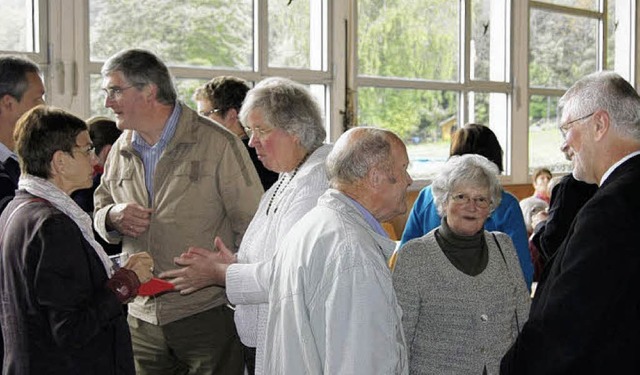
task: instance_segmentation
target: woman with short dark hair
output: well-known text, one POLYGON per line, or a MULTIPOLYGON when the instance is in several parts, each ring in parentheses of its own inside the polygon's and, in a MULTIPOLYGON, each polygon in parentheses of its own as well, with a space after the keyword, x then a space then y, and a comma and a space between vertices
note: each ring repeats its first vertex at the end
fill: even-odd
POLYGON ((95 157, 87 126, 82 120, 60 109, 38 106, 25 114, 17 123, 14 136, 22 172, 16 196, 0 217, 0 274, 2 278, 0 282, 0 316, 5 343, 4 374, 135 374, 131 341, 122 305, 136 296, 139 285, 151 278, 153 262, 147 253, 133 254, 122 268, 114 271, 114 266, 94 237, 90 217, 69 197, 73 191, 91 186, 95 157))

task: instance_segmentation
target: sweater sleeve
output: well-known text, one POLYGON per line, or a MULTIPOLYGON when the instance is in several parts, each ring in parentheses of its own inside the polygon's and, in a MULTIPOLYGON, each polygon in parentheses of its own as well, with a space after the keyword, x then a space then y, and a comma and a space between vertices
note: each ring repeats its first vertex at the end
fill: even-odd
POLYGON ((393 283, 398 302, 402 309, 402 323, 405 335, 409 358, 411 361, 411 349, 416 333, 416 329, 419 319, 421 300, 419 280, 424 269, 421 269, 419 259, 426 249, 422 248, 418 242, 412 241, 407 244, 401 251, 397 253, 397 258, 395 268, 393 272, 393 283))

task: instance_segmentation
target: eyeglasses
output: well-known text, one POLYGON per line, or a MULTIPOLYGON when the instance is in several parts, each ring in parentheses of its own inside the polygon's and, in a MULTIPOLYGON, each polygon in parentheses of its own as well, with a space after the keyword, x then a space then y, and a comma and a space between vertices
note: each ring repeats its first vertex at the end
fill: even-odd
POLYGON ((75 147, 81 150, 78 151, 80 152, 85 155, 85 156, 90 157, 95 154, 95 147, 93 144, 89 144, 85 146, 81 146, 77 145, 75 147))
POLYGON ((459 193, 451 195, 451 198, 454 203, 460 205, 467 204, 472 200, 474 204, 477 208, 485 209, 489 207, 492 203, 491 199, 481 196, 472 198, 468 195, 463 193, 459 193))
POLYGON ((102 90, 107 99, 112 100, 117 100, 121 98, 124 91, 129 89, 135 87, 135 85, 131 85, 131 86, 124 87, 112 86, 114 87, 103 88, 102 90))
POLYGON ((200 114, 202 116, 207 117, 211 115, 219 112, 223 110, 219 108, 213 108, 213 109, 206 111, 201 111, 200 114))
POLYGON ((592 113, 565 123, 566 124, 563 124, 559 125, 559 129, 564 139, 566 139, 566 136, 568 132, 576 122, 584 120, 594 115, 595 113, 596 112, 592 112, 592 113))
POLYGON ((251 138, 252 136, 260 140, 262 140, 269 134, 276 129, 274 128, 270 128, 266 129, 262 128, 257 128, 253 129, 250 127, 243 126, 244 129, 247 135, 251 138))

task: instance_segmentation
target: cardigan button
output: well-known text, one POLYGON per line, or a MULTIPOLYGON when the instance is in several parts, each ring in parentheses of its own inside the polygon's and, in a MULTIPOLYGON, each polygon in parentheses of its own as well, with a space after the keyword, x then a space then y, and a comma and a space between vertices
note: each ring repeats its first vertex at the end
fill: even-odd
POLYGON ((481 317, 480 317, 483 322, 487 322, 488 320, 488 316, 486 314, 482 314, 481 317))

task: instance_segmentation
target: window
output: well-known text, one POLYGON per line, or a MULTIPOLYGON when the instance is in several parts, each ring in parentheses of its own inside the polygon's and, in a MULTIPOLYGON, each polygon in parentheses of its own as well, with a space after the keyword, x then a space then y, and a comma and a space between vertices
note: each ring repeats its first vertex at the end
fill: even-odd
POLYGON ((137 1, 101 0, 89 0, 89 73, 90 81, 91 113, 109 114, 99 89, 101 83, 100 70, 102 64, 108 57, 125 48, 144 48, 158 54, 169 67, 175 77, 180 99, 195 107, 191 97, 196 88, 216 75, 234 75, 244 79, 251 85, 267 76, 282 75, 309 85, 323 107, 328 108, 329 97, 327 88, 332 81, 328 67, 329 34, 327 1, 306 0, 284 1, 268 1, 241 0, 235 1, 215 0, 201 1, 191 0, 178 4, 162 0, 137 1))
POLYGON ((602 1, 557 0, 553 1, 530 1, 529 58, 529 151, 528 156, 530 173, 537 167, 547 167, 553 172, 568 172, 572 167, 559 150, 563 139, 557 129, 558 120, 556 110, 558 100, 566 90, 577 80, 583 76, 601 69, 614 70, 632 82, 633 58, 634 2, 627 0, 618 0, 602 1))
POLYGON ((41 40, 41 30, 45 29, 46 24, 41 22, 40 14, 45 11, 45 2, 41 2, 36 0, 3 0, 0 15, 0 51, 12 53, 25 54, 37 62, 44 62, 44 44, 41 40))
POLYGON ((483 0, 463 1, 437 0, 415 0, 395 1, 359 0, 358 5, 358 98, 358 124, 382 127, 396 132, 407 143, 411 166, 410 171, 414 179, 430 179, 448 156, 451 134, 465 123, 472 122, 482 123, 491 127, 499 139, 508 159, 509 143, 508 129, 510 124, 509 46, 510 10, 508 1, 483 0), (468 12, 472 17, 464 18, 468 12))

